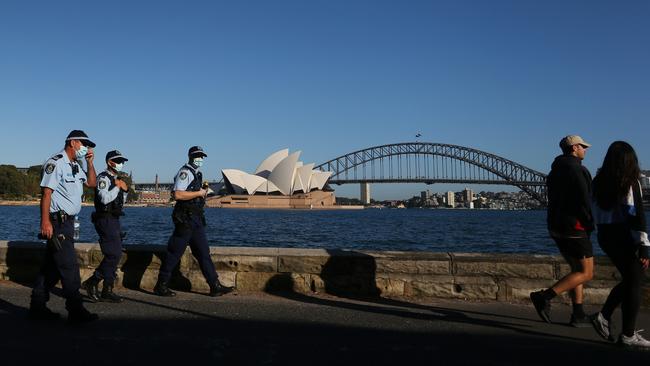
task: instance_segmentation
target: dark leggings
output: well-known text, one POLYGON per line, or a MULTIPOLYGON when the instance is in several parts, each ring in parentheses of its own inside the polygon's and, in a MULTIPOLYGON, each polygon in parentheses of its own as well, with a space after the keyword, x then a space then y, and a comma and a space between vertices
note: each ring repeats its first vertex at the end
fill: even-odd
POLYGON ((599 245, 608 256, 621 274, 622 281, 612 289, 601 311, 604 317, 609 320, 617 306, 621 305, 622 317, 622 332, 627 336, 633 335, 641 301, 641 287, 643 275, 643 270, 637 255, 637 244, 634 243, 627 226, 611 224, 611 225, 598 225, 598 237, 599 245))

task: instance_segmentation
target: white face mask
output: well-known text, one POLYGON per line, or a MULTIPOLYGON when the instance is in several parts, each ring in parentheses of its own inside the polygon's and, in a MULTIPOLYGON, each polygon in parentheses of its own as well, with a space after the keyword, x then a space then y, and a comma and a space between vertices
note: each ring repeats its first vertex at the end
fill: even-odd
POLYGON ((112 168, 117 172, 121 172, 123 168, 124 164, 125 163, 115 163, 114 167, 112 168))
POLYGON ((193 163, 196 167, 200 168, 203 164, 203 158, 195 158, 194 160, 193 158, 193 163))
POLYGON ((81 145, 79 149, 75 151, 75 155, 77 159, 82 159, 86 156, 88 151, 88 147, 81 145))

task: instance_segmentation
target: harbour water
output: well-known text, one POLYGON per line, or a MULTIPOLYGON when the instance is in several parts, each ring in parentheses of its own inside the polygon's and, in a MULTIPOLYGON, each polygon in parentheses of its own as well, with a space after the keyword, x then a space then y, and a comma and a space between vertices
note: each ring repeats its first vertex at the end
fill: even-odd
MULTIPOLYGON (((206 218, 208 222, 208 239, 211 246, 239 246, 379 250, 451 252, 529 253, 557 254, 557 249, 547 234, 545 220, 546 211, 439 210, 427 209, 380 209, 326 211, 312 210, 258 210, 206 209, 206 218)), ((128 233, 124 244, 154 244, 165 245, 173 227, 170 215, 173 208, 163 207, 128 207, 122 221, 123 230, 128 233)), ((35 240, 39 229, 39 206, 0 206, 0 240, 35 240)), ((98 238, 90 219, 93 207, 84 207, 79 215, 80 225, 80 242, 97 242, 98 238)), ((601 254, 594 237, 595 252, 601 254)))

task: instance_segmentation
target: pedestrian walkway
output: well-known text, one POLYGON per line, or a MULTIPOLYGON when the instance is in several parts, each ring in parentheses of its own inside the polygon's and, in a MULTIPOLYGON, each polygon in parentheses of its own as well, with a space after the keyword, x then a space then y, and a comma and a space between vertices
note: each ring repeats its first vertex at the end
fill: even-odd
MULTIPOLYGON (((88 309, 100 315, 100 321, 80 326, 70 326, 63 320, 50 323, 37 323, 27 320, 30 288, 0 280, 0 365, 39 365, 59 359, 55 364, 114 365, 177 364, 208 365, 284 365, 291 364, 314 365, 403 365, 416 362, 421 365, 453 365, 476 364, 501 365, 548 365, 568 362, 578 355, 587 366, 608 363, 650 362, 650 352, 631 351, 603 342, 592 328, 578 329, 567 326, 569 307, 554 303, 552 318, 555 324, 542 323, 531 305, 487 302, 437 301, 415 303, 397 300, 364 301, 321 295, 242 293, 213 298, 197 293, 180 293, 174 298, 161 298, 145 292, 119 289, 119 294, 126 298, 122 304, 87 304, 88 309)), ((49 304, 51 309, 65 315, 63 300, 55 294, 49 304)), ((650 330, 650 312, 643 310, 639 325, 650 330)))

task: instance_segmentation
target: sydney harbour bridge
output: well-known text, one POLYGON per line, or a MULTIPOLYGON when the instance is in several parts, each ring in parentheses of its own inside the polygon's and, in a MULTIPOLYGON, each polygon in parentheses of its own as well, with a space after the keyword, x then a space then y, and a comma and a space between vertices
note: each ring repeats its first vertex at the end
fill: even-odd
MULTIPOLYGON (((426 184, 445 183, 456 183, 494 185, 508 185, 517 187, 542 204, 546 204, 545 180, 547 175, 510 160, 490 153, 467 147, 439 143, 417 142, 408 142, 376 146, 349 153, 323 163, 315 168, 322 171, 328 171, 333 173, 329 181, 329 185, 354 184, 368 185, 374 183, 422 183, 426 184)), ((154 183, 137 184, 139 190, 154 189, 154 183)), ((156 189, 171 189, 171 184, 157 184, 156 189)), ((212 188, 218 190, 216 183, 212 188)))

